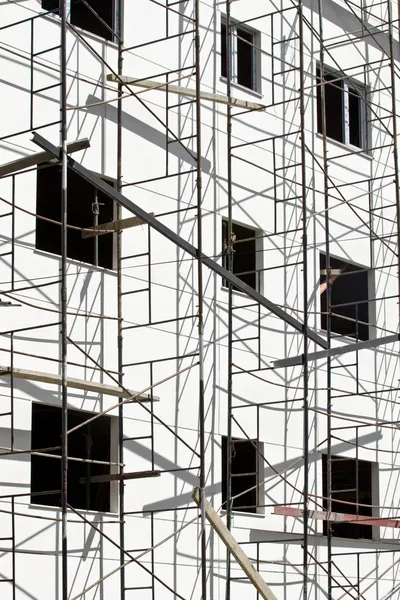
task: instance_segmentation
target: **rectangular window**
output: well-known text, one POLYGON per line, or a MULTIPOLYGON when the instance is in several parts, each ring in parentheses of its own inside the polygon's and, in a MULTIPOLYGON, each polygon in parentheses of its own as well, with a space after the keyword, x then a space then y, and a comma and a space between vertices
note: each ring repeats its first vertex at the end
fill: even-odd
MULTIPOLYGON (((336 456, 332 456, 331 465, 332 512, 372 516, 372 508, 363 506, 355 506, 359 504, 372 505, 372 463, 365 461, 336 456), (343 504, 334 500, 340 500, 351 504, 343 504)), ((372 539, 372 527, 368 525, 332 522, 332 534, 337 537, 356 539, 372 539)), ((323 497, 327 498, 327 455, 322 455, 323 475, 323 497)), ((323 534, 327 535, 327 522, 323 521, 323 534)), ((324 498, 323 505, 327 510, 327 502, 324 498)))
MULTIPOLYGON (((370 270, 359 267, 340 259, 330 257, 331 275, 330 279, 331 299, 331 331, 340 335, 346 336, 365 341, 369 339, 369 287, 368 282, 370 270)), ((320 253, 320 284, 321 328, 327 330, 327 285, 326 256, 320 253)))
MULTIPOLYGON (((326 133, 328 137, 350 146, 367 149, 367 114, 365 102, 362 96, 366 96, 366 90, 363 84, 356 82, 352 84, 339 73, 335 73, 325 70, 325 99, 326 133)), ((322 134, 322 104, 321 81, 321 70, 317 65, 317 131, 322 134)))
MULTIPOLYGON (((229 271, 229 260, 231 256, 233 274, 254 289, 259 289, 259 278, 257 270, 256 231, 241 225, 234 223, 232 226, 232 232, 234 240, 232 242, 232 253, 230 250, 231 243, 228 239, 228 221, 222 220, 222 246, 223 266, 229 271)), ((226 288, 228 285, 227 281, 223 279, 223 284, 226 288)))
MULTIPOLYGON (((233 510, 252 513, 257 513, 259 504, 258 500, 259 496, 259 450, 261 445, 257 440, 239 439, 232 439, 231 487, 231 495, 233 499, 232 506, 233 510)), ((222 435, 222 496, 223 508, 226 509, 227 495, 227 437, 222 435)))
MULTIPOLYGON (((95 215, 97 198, 99 212, 98 223, 102 224, 112 221, 114 217, 114 202, 107 196, 97 190, 73 171, 68 170, 68 179, 67 221, 69 225, 79 228, 93 227, 95 215)), ((112 233, 89 238, 83 238, 81 230, 68 228, 67 239, 67 254, 69 258, 110 269, 113 269, 113 245, 114 237, 112 233)), ((57 165, 49 167, 37 167, 37 215, 61 223, 61 168, 57 165)), ((36 223, 36 248, 61 256, 61 225, 37 218, 36 223)))
MULTIPOLYGON (((68 435, 68 455, 70 459, 68 463, 68 502, 73 508, 106 512, 110 511, 111 501, 110 482, 92 482, 91 478, 110 474, 110 464, 101 464, 71 460, 75 458, 109 463, 111 454, 111 417, 102 415, 90 423, 76 430, 68 435)), ((61 507, 61 459, 44 456, 31 455, 31 503, 48 506, 61 507)), ((31 448, 60 458, 62 415, 61 408, 37 403, 32 403, 32 425, 31 448), (57 450, 51 449, 58 446, 57 450)), ((94 414, 76 410, 68 410, 68 427, 70 430, 88 419, 94 414)))
MULTIPOLYGON (((81 28, 86 31, 93 33, 107 40, 112 41, 114 37, 113 33, 115 18, 115 0, 85 0, 86 4, 78 0, 71 0, 71 7, 70 20, 71 24, 81 28)), ((59 0, 42 0, 42 9, 59 14, 59 0)))
MULTIPOLYGON (((231 55, 232 67, 232 81, 242 86, 255 91, 259 91, 258 77, 260 57, 257 47, 259 44, 259 32, 250 29, 231 21, 232 43, 231 55)), ((226 38, 227 32, 226 22, 222 19, 221 24, 221 76, 227 78, 227 42, 226 38)))

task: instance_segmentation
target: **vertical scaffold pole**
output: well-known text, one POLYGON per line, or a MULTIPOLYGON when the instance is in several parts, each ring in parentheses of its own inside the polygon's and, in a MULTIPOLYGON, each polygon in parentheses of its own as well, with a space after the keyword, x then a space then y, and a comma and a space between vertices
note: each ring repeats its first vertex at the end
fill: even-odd
POLYGON ((68 476, 68 435, 67 384, 67 278, 66 268, 67 250, 67 24, 69 5, 69 0, 60 0, 61 30, 61 155, 62 170, 61 179, 61 298, 61 358, 62 400, 62 438, 61 442, 62 450, 61 496, 62 514, 62 600, 68 600, 68 555, 67 532, 68 476))
POLYGON ((200 55, 201 51, 200 30, 200 0, 195 0, 194 4, 195 18, 195 50, 196 92, 196 149, 197 157, 196 164, 197 220, 197 246, 198 250, 197 271, 198 295, 198 326, 199 348, 199 433, 200 459, 201 525, 201 566, 202 600, 207 600, 207 567, 206 560, 207 556, 206 535, 206 508, 205 487, 206 469, 205 446, 205 410, 204 377, 204 335, 203 268, 201 257, 202 253, 202 173, 201 154, 202 150, 201 135, 201 110, 200 87, 201 82, 200 55))
MULTIPOLYGON (((221 44, 225 42, 226 48, 226 70, 228 103, 227 108, 227 192, 228 218, 227 239, 222 242, 226 242, 227 254, 227 267, 228 271, 233 272, 232 217, 232 110, 231 106, 232 58, 231 2, 232 0, 226 0, 226 37, 224 41, 221 37, 221 44)), ((226 522, 228 530, 231 530, 232 520, 232 411, 233 379, 232 373, 233 353, 233 291, 231 283, 228 283, 228 370, 227 393, 227 437, 226 476, 227 480, 226 499, 226 522)), ((226 561, 226 600, 230 600, 231 594, 231 555, 227 550, 226 561)))
POLYGON ((303 318, 304 322, 303 333, 303 354, 304 358, 303 369, 303 392, 304 396, 303 419, 303 425, 304 479, 303 502, 304 513, 303 520, 303 599, 307 600, 308 592, 308 514, 309 492, 309 466, 308 462, 309 446, 309 418, 308 395, 308 301, 308 284, 307 277, 308 271, 307 242, 307 207, 306 203, 307 197, 306 168, 305 117, 305 89, 304 80, 305 74, 304 55, 303 0, 299 0, 298 6, 299 28, 299 53, 300 67, 299 71, 300 81, 300 103, 301 169, 302 209, 302 230, 303 272, 303 318))
MULTIPOLYGON (((321 115, 324 180, 324 205, 325 213, 324 222, 325 230, 326 280, 326 326, 328 349, 331 345, 331 291, 330 242, 329 201, 329 185, 327 151, 327 133, 326 110, 326 89, 324 68, 325 62, 324 44, 323 11, 322 0, 318 0, 319 20, 320 56, 320 80, 317 79, 316 85, 320 87, 320 95, 321 101, 320 105, 321 115)), ((327 364, 327 464, 326 481, 327 489, 327 509, 330 514, 332 510, 332 444, 331 437, 332 433, 331 429, 332 425, 331 420, 332 405, 331 390, 331 358, 327 357, 327 364)), ((327 540, 328 562, 327 568, 328 582, 328 600, 332 600, 332 526, 329 520, 326 522, 327 532, 327 540)))
MULTIPOLYGON (((122 294, 122 237, 123 233, 120 229, 117 233, 117 303, 118 325, 117 339, 118 349, 118 378, 119 384, 122 388, 123 382, 123 329, 122 294)), ((120 192, 122 188, 122 96, 123 85, 119 82, 118 87, 117 122, 117 188, 120 192)), ((120 564, 123 565, 125 561, 125 502, 124 498, 125 490, 125 483, 122 476, 119 482, 119 513, 120 523, 119 527, 120 539, 120 564)), ((119 0, 117 7, 117 18, 116 31, 118 35, 118 74, 122 76, 123 66, 123 30, 124 0, 119 0)), ((119 398, 120 405, 118 409, 118 420, 119 428, 118 432, 119 440, 119 452, 120 474, 123 474, 124 466, 124 408, 122 404, 122 398, 119 398)), ((125 568, 121 568, 120 573, 120 594, 121 600, 125 600, 125 568)), ((122 212, 121 205, 118 203, 116 219, 122 220, 122 212)))

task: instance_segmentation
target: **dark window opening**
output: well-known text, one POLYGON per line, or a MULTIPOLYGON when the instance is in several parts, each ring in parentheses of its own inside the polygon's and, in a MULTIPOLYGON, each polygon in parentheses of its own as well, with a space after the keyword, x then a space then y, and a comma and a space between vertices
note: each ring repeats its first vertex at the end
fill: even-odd
MULTIPOLYGON (((91 483, 89 478, 97 476, 110 474, 110 466, 106 464, 97 464, 68 460, 68 502, 73 508, 106 512, 110 511, 110 482, 91 483)), ((86 425, 68 435, 68 457, 100 461, 110 461, 111 427, 111 418, 103 415, 86 425)), ((31 460, 31 503, 57 507, 61 507, 61 459, 32 455, 31 460), (57 493, 44 493, 57 490, 57 493)), ((62 408, 32 403, 32 428, 31 449, 38 450, 61 446, 62 408)), ((92 416, 92 413, 73 410, 68 410, 68 428, 71 429, 82 423, 92 416)), ((61 450, 49 450, 42 451, 57 456, 61 456, 61 450)))
MULTIPOLYGON (((372 504, 372 466, 370 462, 333 456, 331 462, 331 466, 332 512, 372 516, 372 508, 363 506, 354 506, 358 504, 372 504), (344 504, 336 500, 349 502, 354 504, 344 504)), ((356 539, 372 539, 372 527, 368 525, 331 522, 332 534, 337 537, 356 539)), ((327 456, 323 454, 323 497, 327 498, 327 456)), ((323 533, 327 536, 327 521, 323 521, 323 533)), ((325 511, 327 508, 327 502, 324 498, 323 504, 325 511)))
MULTIPOLYGON (((71 7, 70 20, 71 24, 81 28, 86 31, 93 33, 107 40, 112 41, 114 37, 113 33, 115 8, 114 4, 114 0, 86 0, 87 5, 91 7, 92 11, 80 0, 71 0, 71 7)), ((44 10, 59 13, 59 0, 42 0, 42 7, 44 10)))
POLYGON ((254 63, 254 49, 253 51, 254 38, 253 34, 243 29, 237 28, 237 83, 243 86, 253 90, 255 89, 254 84, 254 78, 253 74, 255 66, 254 63))
MULTIPOLYGON (((257 51, 255 47, 256 39, 256 34, 244 28, 238 27, 233 22, 232 27, 232 77, 233 81, 249 89, 256 91, 257 87, 256 71, 257 65, 257 51)), ((227 32, 226 23, 222 21, 221 24, 221 77, 227 77, 227 32)))
MULTIPOLYGON (((347 80, 340 79, 340 74, 336 74, 325 72, 325 99, 326 131, 327 137, 346 144, 361 148, 365 146, 365 132, 366 128, 364 106, 363 100, 359 93, 354 87, 349 85, 347 80)), ((317 66, 317 131, 322 134, 322 103, 321 80, 321 70, 317 66)))
POLYGON ((361 123, 361 109, 362 105, 360 96, 355 89, 349 87, 349 134, 350 144, 362 148, 361 123))
MULTIPOLYGON (((232 439, 231 483, 232 509, 243 512, 256 513, 258 504, 258 455, 257 448, 258 444, 256 440, 238 439, 232 439)), ((226 509, 227 497, 227 437, 222 435, 222 496, 223 508, 226 509)))
MULTIPOLYGON (((369 326, 365 323, 369 323, 368 282, 369 271, 356 266, 339 259, 330 257, 331 273, 330 281, 331 299, 331 332, 365 341, 369 339, 369 326)), ((321 272, 320 281, 321 315, 321 328, 327 330, 327 295, 326 258, 325 254, 320 254, 320 268, 321 272)))
MULTIPOLYGON (((256 271, 256 231, 234 223, 232 226, 232 231, 235 238, 233 245, 232 272, 240 279, 254 289, 257 289, 258 277, 256 271)), ((228 221, 222 220, 223 264, 224 268, 229 269, 229 256, 228 221)), ((223 279, 223 285, 227 288, 228 282, 223 279)))
MULTIPOLYGON (((67 239, 67 254, 69 258, 96 265, 96 242, 98 250, 97 265, 109 269, 113 269, 113 234, 107 234, 89 238, 83 238, 80 230, 68 228, 67 239)), ((96 199, 96 189, 77 174, 70 170, 68 170, 67 224, 73 226, 87 228, 92 227, 94 223, 93 204, 96 199)), ((61 168, 56 166, 37 168, 37 214, 61 223, 61 168)), ((41 219, 36 218, 36 248, 61 256, 61 226, 41 219)), ((99 191, 97 197, 99 205, 98 223, 103 224, 113 220, 114 212, 114 203, 109 197, 99 191)))
MULTIPOLYGON (((344 117, 343 94, 343 81, 335 81, 335 83, 325 85, 325 96, 326 130, 327 137, 331 138, 340 142, 344 142, 344 117)), ((318 132, 322 134, 322 98, 320 81, 321 75, 320 68, 317 68, 317 110, 318 132)), ((329 73, 325 73, 325 81, 329 82, 339 78, 329 73)))
POLYGON ((223 22, 221 22, 221 76, 226 78, 227 76, 227 42, 226 38, 227 32, 226 24, 223 22))

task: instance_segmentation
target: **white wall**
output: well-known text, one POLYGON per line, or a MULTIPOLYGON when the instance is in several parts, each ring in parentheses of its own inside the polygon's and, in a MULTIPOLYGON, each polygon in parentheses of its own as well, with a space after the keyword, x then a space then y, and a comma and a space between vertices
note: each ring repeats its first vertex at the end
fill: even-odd
MULTIPOLYGON (((160 580, 186 598, 200 596, 199 522, 176 532, 196 515, 190 493, 198 481, 198 457, 175 436, 174 432, 198 453, 198 366, 172 378, 177 371, 196 363, 198 350, 196 261, 151 230, 151 325, 124 331, 124 385, 137 391, 170 377, 153 391, 161 399, 154 407, 154 420, 142 406, 127 405, 124 410, 124 436, 132 438, 154 435, 154 466, 150 441, 130 439, 125 445, 125 471, 187 469, 153 478, 125 482, 125 505, 126 515, 125 545, 134 555, 169 536, 177 534, 140 561, 160 579, 154 580, 155 598, 172 597, 160 580)), ((253 143, 232 152, 233 220, 263 232, 260 256, 263 294, 301 321, 303 304, 301 170, 299 98, 298 12, 293 9, 251 22, 261 33, 261 95, 233 86, 234 96, 262 103, 269 108, 233 118, 232 144, 253 143), (272 77, 286 63, 293 64, 294 72, 272 77), (277 170, 277 198, 288 201, 274 204, 274 165, 277 170), (274 164, 271 137, 284 134, 276 143, 274 164), (290 40, 273 46, 276 58, 271 60, 271 41, 290 40)), ((233 396, 236 416, 249 437, 257 435, 257 405, 270 402, 259 410, 260 441, 264 444, 265 514, 234 514, 234 534, 253 559, 259 546, 261 571, 279 599, 300 597, 302 585, 302 522, 273 515, 273 504, 302 503, 303 477, 303 367, 270 370, 272 360, 303 353, 303 336, 263 309, 260 314, 262 371, 234 375, 233 396)), ((155 215, 180 210, 159 220, 196 246, 196 210, 181 211, 196 206, 195 137, 183 141, 189 152, 173 139, 196 135, 195 103, 167 109, 178 102, 177 95, 148 91, 122 101, 122 176, 126 196, 155 215)), ((9 213, 14 191, 16 211, 13 247, 11 216, 0 217, 2 290, 11 289, 13 248, 15 290, 10 296, 17 307, 5 308, 4 331, 49 325, 14 335, 14 366, 59 374, 59 356, 59 257, 35 249, 36 173, 34 169, 0 181, 1 215, 9 213)), ((370 228, 382 237, 396 234, 392 146, 368 154, 353 154, 343 145, 328 140, 329 177, 336 185, 353 184, 330 191, 330 254, 374 270, 374 297, 397 296, 396 237, 371 242, 370 228), (368 219, 369 207, 390 206, 368 219), (364 180, 380 176, 370 189, 364 180)), ((355 458, 355 425, 361 420, 372 425, 359 428, 359 458, 377 463, 379 504, 397 507, 398 429, 375 424, 382 421, 397 421, 398 347, 393 345, 332 359, 332 411, 348 418, 333 418, 333 427, 350 427, 336 432, 331 451, 355 458)), ((0 137, 24 132, 0 141, 0 164, 37 151, 26 131, 59 120, 59 87, 34 95, 32 123, 30 119, 30 26, 34 22, 34 53, 59 45, 60 26, 56 16, 31 20, 41 10, 38 0, 2 5, 1 24, 29 20, 1 31, 2 110, 0 114, 0 137)), ((116 86, 105 82, 109 70, 89 46, 117 70, 117 46, 85 33, 88 46, 72 32, 68 33, 68 139, 90 138, 90 148, 73 156, 86 167, 114 179, 117 175, 117 103, 95 104, 116 98, 116 86)), ((221 506, 221 436, 227 433, 228 295, 219 278, 204 267, 206 444, 207 496, 216 508, 221 506)), ((68 260, 68 333, 78 346, 107 369, 117 371, 117 273, 68 260)), ((320 48, 309 27, 318 28, 317 3, 309 1, 304 11, 306 185, 309 326, 319 331, 319 252, 325 249, 322 139, 318 136, 314 76, 320 48)), ((31 505, 29 495, 16 498, 16 598, 61 598, 60 511, 31 505)), ((202 102, 203 251, 219 260, 221 249, 221 218, 228 216, 226 109, 223 105, 202 102)), ((68 531, 71 598, 119 565, 119 550, 71 513, 68 531)), ((147 255, 150 234, 146 225, 123 232, 122 297, 124 326, 149 323, 149 291, 149 272, 147 255)), ((186 68, 182 75, 191 74, 194 61, 193 36, 189 34, 124 52, 123 73, 135 77, 153 79, 161 72, 186 68)), ((321 452, 326 452, 327 423, 326 360, 310 363, 309 491, 322 499, 321 452)), ((381 34, 378 45, 367 38, 352 44, 337 45, 324 55, 327 66, 343 69, 362 83, 364 61, 377 61, 378 69, 367 73, 367 85, 374 89, 390 86, 390 73, 380 45, 387 47, 387 37, 381 34)), ((201 2, 201 90, 226 94, 226 82, 220 79, 220 5, 201 2)), ((258 335, 258 310, 242 294, 234 293, 234 370, 258 370, 257 341, 239 341, 258 335)), ((147 0, 125 1, 125 47, 136 46, 166 35, 165 9, 147 0)), ((60 390, 52 385, 14 380, 15 448, 30 449, 31 402, 61 403, 60 390)), ((384 598, 398 583, 396 554, 368 554, 360 558, 361 592, 365 598, 384 598)), ((334 561, 353 584, 357 578, 355 552, 397 549, 397 531, 381 527, 378 542, 334 539, 334 552, 354 552, 334 561)), ((29 454, 2 458, 1 495, 30 493, 29 454)), ((208 529, 208 581, 213 598, 225 597, 225 548, 208 529)), ((349 6, 340 0, 324 4, 324 36, 330 39, 356 29, 349 6)), ((59 51, 42 54, 33 70, 34 90, 59 82, 59 51)), ((376 336, 398 331, 397 298, 376 301, 376 336)), ((68 376, 112 383, 70 344, 69 358, 68 376)), ((271 1, 232 2, 232 17, 239 21, 271 13, 281 8, 271 1)), ((115 398, 72 390, 69 406, 99 412, 115 404, 115 398)), ((321 521, 310 521, 309 548, 315 559, 326 565, 327 553, 321 521)), ((100 515, 83 513, 119 544, 117 515, 100 515)), ((119 597, 118 572, 84 596, 88 598, 119 597)), ((326 594, 326 572, 311 560, 310 589, 316 599, 326 594)), ((126 570, 126 587, 151 586, 151 576, 133 563, 126 570)), ((371 147, 388 146, 392 138, 377 120, 371 124, 371 147)), ((169 36, 193 29, 191 22, 169 11, 169 36)), ((373 95, 374 109, 383 118, 392 105, 388 89, 373 95)), ((1 541, 0 577, 11 577, 10 545, 1 541)), ((1 377, 1 413, 10 410, 10 377, 1 377)), ((10 447, 10 418, 0 416, 1 446, 10 447)), ((232 598, 255 593, 247 581, 232 583, 232 598)), ((1 335, 1 364, 10 366, 10 335, 1 335)), ((53 143, 59 142, 59 125, 53 124, 38 130, 53 143)), ((151 598, 151 590, 127 591, 127 598, 151 598)), ((0 513, 2 530, 10 532, 10 515, 0 513)), ((2 498, 0 510, 10 511, 10 499, 2 498)), ((4 583, 4 599, 11 598, 11 585, 4 583)), ((179 83, 194 89, 194 76, 179 83)), ((179 10, 192 17, 191 3, 179 10)), ((378 6, 375 16, 384 16, 385 6, 378 6)), ((382 510, 380 516, 396 515, 396 511, 382 510)), ((344 584, 344 576, 334 570, 338 582, 344 584)), ((244 436, 236 424, 232 435, 244 436)), ((242 576, 235 564, 231 575, 242 576)))

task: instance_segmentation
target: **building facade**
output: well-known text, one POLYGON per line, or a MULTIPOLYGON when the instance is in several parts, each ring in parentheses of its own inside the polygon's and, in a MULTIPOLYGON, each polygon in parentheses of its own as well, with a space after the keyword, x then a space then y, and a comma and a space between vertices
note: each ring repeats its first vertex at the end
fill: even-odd
POLYGON ((0 117, 0 307, 5 318, 1 327, 0 490, 0 593, 3 600, 66 600, 114 598, 133 600, 263 597, 231 553, 208 508, 213 507, 268 586, 269 598, 355 598, 387 600, 400 597, 398 517, 399 265, 400 213, 397 123, 400 45, 398 3, 343 0, 266 0, 214 2, 206 0, 10 0, 0 5, 1 112, 0 117), (192 495, 200 487, 200 507, 192 495))

